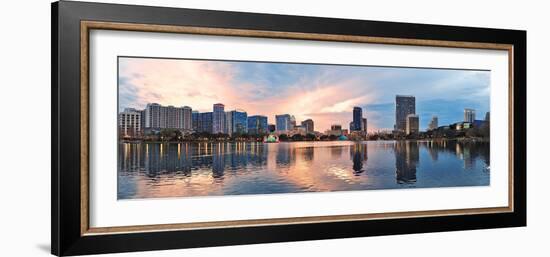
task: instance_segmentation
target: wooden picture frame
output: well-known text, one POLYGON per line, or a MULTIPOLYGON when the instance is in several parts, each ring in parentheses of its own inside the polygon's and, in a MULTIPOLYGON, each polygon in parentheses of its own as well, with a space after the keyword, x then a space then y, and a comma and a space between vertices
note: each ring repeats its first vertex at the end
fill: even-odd
POLYGON ((414 233, 526 226, 526 31, 384 22, 200 10, 60 1, 52 4, 52 255, 72 255, 230 245, 414 233), (174 33, 262 38, 273 38, 321 41, 346 42, 481 49, 496 49, 508 51, 509 83, 509 147, 508 152, 509 172, 508 206, 501 207, 340 215, 225 221, 199 222, 173 224, 105 227, 90 227, 89 198, 89 96, 89 32, 93 30, 103 30, 174 33))

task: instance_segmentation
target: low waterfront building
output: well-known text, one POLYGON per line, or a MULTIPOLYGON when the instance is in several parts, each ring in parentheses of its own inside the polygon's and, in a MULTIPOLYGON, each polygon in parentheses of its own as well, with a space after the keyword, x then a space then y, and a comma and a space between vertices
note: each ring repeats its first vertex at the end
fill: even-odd
POLYGON ((343 134, 342 126, 338 124, 333 124, 332 126, 331 124, 331 129, 326 131, 325 134, 331 136, 329 135, 340 136, 343 134))
POLYGON ((140 136, 142 130, 141 123, 141 113, 135 109, 131 108, 127 108, 123 110, 125 111, 119 113, 118 118, 119 129, 121 137, 136 137, 140 136))

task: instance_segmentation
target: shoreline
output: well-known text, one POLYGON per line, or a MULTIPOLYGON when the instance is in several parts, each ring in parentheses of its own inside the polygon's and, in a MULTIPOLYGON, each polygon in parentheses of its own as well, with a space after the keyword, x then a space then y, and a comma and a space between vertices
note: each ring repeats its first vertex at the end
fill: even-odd
POLYGON ((311 143, 319 142, 323 143, 330 142, 394 142, 422 142, 437 141, 441 142, 446 141, 471 142, 490 143, 490 138, 468 138, 462 137, 460 138, 436 138, 414 139, 409 139, 371 140, 316 140, 282 141, 275 143, 266 143, 262 141, 248 140, 237 141, 235 140, 202 140, 162 141, 131 140, 118 140, 118 143, 145 143, 160 144, 167 143, 171 144, 188 143, 253 143, 272 144, 283 143, 306 142, 313 142, 311 143))

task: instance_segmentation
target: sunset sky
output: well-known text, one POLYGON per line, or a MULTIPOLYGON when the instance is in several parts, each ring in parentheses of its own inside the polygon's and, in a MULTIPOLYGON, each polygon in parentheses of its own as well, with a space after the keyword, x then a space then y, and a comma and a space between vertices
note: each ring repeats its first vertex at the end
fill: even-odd
POLYGON ((347 129, 352 119, 352 107, 358 106, 363 108, 363 116, 367 118, 369 131, 375 131, 379 129, 392 129, 395 122, 395 95, 400 94, 416 96, 416 111, 420 118, 421 131, 426 129, 432 115, 438 116, 440 125, 463 121, 463 108, 474 108, 476 112, 476 119, 483 119, 490 106, 490 71, 480 71, 353 66, 223 61, 205 61, 174 59, 133 58, 119 57, 119 110, 129 107, 143 109, 147 103, 155 102, 163 105, 188 106, 201 112, 211 111, 214 103, 225 103, 225 110, 242 109, 250 115, 264 115, 268 117, 268 122, 275 124, 275 114, 290 114, 296 117, 297 123, 308 118, 314 119, 315 130, 323 132, 333 124, 340 124, 347 129))

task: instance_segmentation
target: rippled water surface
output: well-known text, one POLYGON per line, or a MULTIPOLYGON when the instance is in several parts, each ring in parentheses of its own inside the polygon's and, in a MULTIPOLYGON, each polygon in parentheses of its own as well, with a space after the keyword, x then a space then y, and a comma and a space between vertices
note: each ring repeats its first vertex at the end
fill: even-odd
POLYGON ((341 142, 299 142, 266 144, 260 143, 120 143, 118 163, 118 199, 125 199, 160 197, 182 197, 193 196, 257 194, 358 190, 468 186, 489 186, 489 144, 481 142, 383 141, 354 142, 343 141, 341 142))

